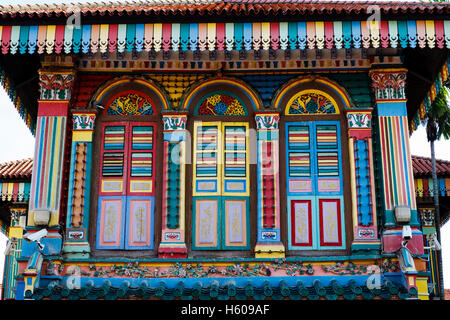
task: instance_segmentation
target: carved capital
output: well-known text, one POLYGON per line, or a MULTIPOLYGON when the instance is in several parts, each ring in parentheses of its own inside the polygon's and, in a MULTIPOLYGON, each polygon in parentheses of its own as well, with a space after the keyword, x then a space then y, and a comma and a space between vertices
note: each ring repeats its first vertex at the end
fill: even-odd
POLYGON ((162 120, 163 118, 164 131, 177 131, 186 130, 187 116, 187 114, 183 113, 175 113, 177 114, 171 113, 172 114, 166 113, 167 114, 163 114, 162 120))
POLYGON ((372 87, 375 92, 375 96, 376 100, 406 100, 405 90, 406 78, 407 69, 375 69, 370 71, 370 76, 372 80, 372 87))
POLYGON ((258 130, 274 130, 279 128, 279 118, 280 120, 279 112, 260 112, 262 113, 257 113, 255 116, 256 125, 258 130))
POLYGON ((96 117, 96 112, 94 111, 90 112, 82 111, 74 111, 72 114, 73 126, 73 130, 76 131, 91 131, 94 129, 94 125, 96 117))
POLYGON ((70 100, 71 96, 73 83, 75 78, 75 72, 72 70, 58 70, 41 69, 39 72, 40 96, 40 100, 70 100))

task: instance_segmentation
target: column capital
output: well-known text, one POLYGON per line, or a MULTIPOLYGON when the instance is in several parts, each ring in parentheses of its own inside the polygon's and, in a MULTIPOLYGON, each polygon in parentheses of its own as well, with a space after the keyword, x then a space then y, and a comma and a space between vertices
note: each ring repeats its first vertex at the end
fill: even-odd
POLYGON ((255 112, 255 119, 257 126, 257 130, 274 130, 279 128, 280 112, 281 111, 261 111, 259 112, 255 112))
POLYGON ((347 121, 348 125, 349 137, 358 139, 362 139, 366 138, 371 137, 372 121, 372 109, 360 109, 362 110, 355 109, 351 110, 346 110, 347 121))
POLYGON ((163 124, 164 128, 162 129, 166 132, 171 131, 179 131, 186 130, 186 126, 188 114, 187 112, 163 112, 162 115, 163 124))
POLYGON ((47 100, 66 101, 70 100, 74 81, 75 77, 75 70, 71 68, 42 68, 38 71, 39 75, 40 95, 40 100, 47 100))
POLYGON ((72 141, 92 141, 93 132, 97 113, 96 110, 73 110, 72 113, 72 125, 73 123, 72 132, 72 141))
POLYGON ((407 69, 403 68, 385 68, 381 69, 374 69, 370 70, 369 74, 371 78, 372 82, 372 88, 375 92, 375 97, 377 101, 393 101, 406 100, 405 89, 406 81, 407 69))

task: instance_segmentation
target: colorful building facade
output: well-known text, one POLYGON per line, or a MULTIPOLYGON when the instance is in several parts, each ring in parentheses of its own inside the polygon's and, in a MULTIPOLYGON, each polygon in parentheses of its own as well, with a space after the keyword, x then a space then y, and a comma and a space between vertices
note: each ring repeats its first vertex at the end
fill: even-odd
POLYGON ((29 241, 21 241, 15 299, 391 299, 429 299, 429 285, 434 281, 423 259, 428 257, 417 203, 408 135, 419 125, 448 76, 450 36, 449 4, 357 4, 344 1, 338 4, 276 2, 250 3, 245 1, 187 4, 182 1, 170 4, 86 4, 76 8, 50 5, 32 7, 0 6, 2 17, 0 62, 3 85, 36 138, 29 202, 24 230, 29 241))

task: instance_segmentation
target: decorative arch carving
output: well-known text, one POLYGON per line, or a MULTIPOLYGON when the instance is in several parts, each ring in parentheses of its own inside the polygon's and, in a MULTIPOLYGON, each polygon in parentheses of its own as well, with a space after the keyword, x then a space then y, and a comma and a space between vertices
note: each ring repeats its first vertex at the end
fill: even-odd
POLYGON ((273 107, 280 110, 286 115, 310 115, 333 114, 342 114, 345 109, 353 108, 353 104, 346 90, 333 81, 323 77, 309 76, 291 80, 280 88, 275 95, 272 102, 273 107))
POLYGON ((91 99, 91 105, 96 106, 100 106, 104 108, 104 113, 111 115, 154 115, 163 110, 171 110, 170 101, 166 92, 151 80, 142 78, 129 77, 127 76, 114 79, 106 83, 101 87, 97 91, 91 99))
POLYGON ((223 77, 218 77, 199 82, 192 87, 183 97, 180 104, 180 109, 189 111, 197 115, 209 115, 248 115, 258 110, 262 107, 262 101, 258 94, 247 84, 240 80, 223 77))

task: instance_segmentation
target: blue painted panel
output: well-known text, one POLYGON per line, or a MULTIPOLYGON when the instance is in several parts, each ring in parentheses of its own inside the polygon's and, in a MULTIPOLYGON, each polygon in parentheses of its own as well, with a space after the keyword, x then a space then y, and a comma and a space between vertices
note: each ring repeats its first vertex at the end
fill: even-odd
POLYGON ((408 29, 407 22, 405 21, 397 21, 397 25, 399 37, 400 45, 402 48, 406 48, 408 45, 408 29))
POLYGON ((377 103, 378 115, 381 116, 407 116, 406 102, 379 102, 377 103))
POLYGON ((19 50, 21 54, 27 53, 26 52, 28 41, 29 31, 30 27, 28 26, 22 26, 20 27, 19 46, 19 50))
POLYGON ((288 34, 289 48, 292 50, 296 50, 297 40, 298 27, 296 22, 289 22, 288 25, 288 34))
POLYGON ((371 203, 370 176, 369 169, 368 148, 367 141, 363 140, 356 140, 355 145, 355 166, 356 174, 358 210, 360 225, 364 226, 368 226, 372 224, 371 203))
MULTIPOLYGON (((128 196, 126 205, 127 211, 125 225, 126 223, 125 230, 125 249, 130 250, 137 250, 154 249, 154 215, 155 197, 151 196, 152 197, 132 196, 128 196), (129 240, 133 235, 130 234, 130 225, 132 217, 129 216, 134 213, 131 210, 131 200, 151 200, 150 211, 147 217, 148 220, 150 217, 150 223, 149 227, 146 221, 142 231, 145 232, 147 237, 148 236, 150 237, 149 242, 149 245, 130 245, 129 240), (146 230, 147 227, 150 230, 146 230)), ((149 240, 146 238, 145 241, 146 242, 149 240)), ((132 218, 137 218, 136 216, 132 218)))
POLYGON ((104 197, 99 197, 98 201, 97 230, 96 249, 124 249, 124 237, 126 222, 125 223, 126 215, 125 217, 126 209, 126 196, 102 196, 104 197), (117 245, 100 245, 101 225, 101 205, 103 200, 109 200, 122 199, 121 215, 120 236, 120 243, 117 245))
POLYGON ((306 22, 299 22, 297 23, 298 29, 297 28, 298 35, 299 49, 304 50, 306 46, 307 37, 306 26, 306 22))
POLYGON ((82 34, 82 29, 80 28, 74 28, 73 31, 73 41, 72 39, 73 47, 73 52, 75 53, 80 53, 82 34))
POLYGON ((28 51, 31 55, 32 54, 36 51, 35 50, 37 44, 38 30, 38 26, 30 26, 28 38, 28 51))
POLYGON ((228 180, 224 181, 224 188, 225 192, 232 192, 239 193, 246 192, 247 188, 246 181, 245 179, 243 180, 228 180), (231 190, 229 184, 231 183, 237 183, 243 186, 241 187, 243 188, 237 188, 235 187, 232 189, 231 190))
POLYGON ((407 21, 408 37, 409 43, 411 48, 415 48, 417 43, 417 36, 416 21, 414 20, 409 20, 407 21))
POLYGON ((243 30, 244 32, 243 37, 244 35, 244 44, 245 50, 251 50, 252 48, 252 23, 244 23, 243 26, 244 30, 243 30))
POLYGON ((198 24, 196 23, 192 23, 190 24, 189 25, 189 36, 190 50, 194 51, 197 50, 198 40, 198 24))
POLYGON ((141 52, 143 49, 144 40, 145 26, 144 24, 136 24, 135 42, 136 46, 136 50, 137 52, 141 52))
POLYGON ((342 24, 343 34, 344 48, 347 49, 351 48, 352 34, 352 22, 350 21, 343 21, 342 24))
POLYGON ((244 33, 243 27, 243 23, 234 23, 234 32, 235 46, 235 50, 239 51, 243 49, 242 45, 243 43, 243 31, 244 33))
POLYGON ((91 32, 91 25, 83 25, 82 28, 82 44, 81 42, 82 48, 82 53, 86 54, 88 53, 90 48, 91 32))
POLYGON ((360 48, 361 42, 361 22, 359 21, 352 21, 352 35, 353 43, 355 48, 360 48))
POLYGON ((127 25, 126 36, 126 51, 128 52, 132 52, 134 47, 135 38, 136 30, 136 25, 134 24, 129 24, 127 25))
POLYGON ((180 37, 181 47, 182 51, 187 51, 189 48, 189 37, 190 25, 186 23, 182 23, 180 26, 180 37))

